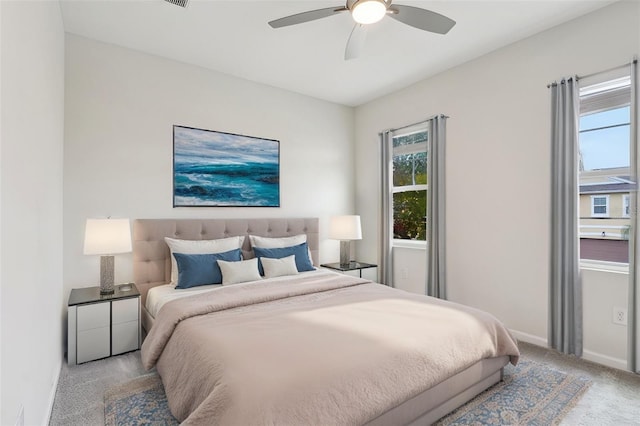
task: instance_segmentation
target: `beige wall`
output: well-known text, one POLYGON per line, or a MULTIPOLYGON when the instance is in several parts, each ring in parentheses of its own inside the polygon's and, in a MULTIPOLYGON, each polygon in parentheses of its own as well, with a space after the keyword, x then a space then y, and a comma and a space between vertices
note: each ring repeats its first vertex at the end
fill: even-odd
POLYGON ((612 322, 614 308, 627 308, 628 288, 628 272, 608 272, 583 267, 581 274, 583 289, 583 326, 584 330, 583 339, 584 351, 583 358, 619 369, 626 369, 627 347, 627 326, 616 324, 612 322))
MULTIPOLYGON (((640 52, 640 3, 622 1, 484 56, 356 109, 357 172, 356 191, 357 211, 362 215, 363 233, 369 241, 378 237, 379 169, 370 165, 378 163, 378 132, 420 121, 434 114, 443 113, 450 116, 447 126, 447 206, 447 266, 449 295, 452 300, 487 310, 501 319, 522 338, 541 344, 546 344, 547 329, 549 234, 549 175, 550 165, 549 142, 549 96, 547 84, 564 76, 589 74, 627 63, 640 52)), ((394 256, 399 268, 407 267, 415 281, 424 280, 422 269, 410 261, 394 256)), ((357 246, 359 258, 372 260, 378 257, 377 247, 363 242, 357 246)), ((607 350, 604 344, 592 350, 607 350)), ((609 305, 602 310, 611 312, 609 305)))
POLYGON ((1 245, 0 252, 0 338, 1 346, 0 377, 0 425, 16 425, 22 406, 25 425, 47 424, 62 360, 62 312, 63 308, 62 285, 62 176, 64 97, 64 32, 58 1, 1 1, 0 6, 1 97, 0 220, 1 245))
MULTIPOLYGON (((240 79, 201 68, 68 34, 66 41, 64 220, 64 270, 65 298, 72 288, 96 285, 99 281, 99 257, 82 255, 85 220, 92 217, 166 218, 291 217, 316 216, 321 218, 321 262, 338 261, 339 242, 326 238, 329 215, 354 213, 354 110, 350 108, 240 79), (281 208, 172 208, 172 128, 174 124, 280 140, 280 172, 281 208)), ((115 278, 117 282, 132 281, 131 254, 116 255, 115 278)))

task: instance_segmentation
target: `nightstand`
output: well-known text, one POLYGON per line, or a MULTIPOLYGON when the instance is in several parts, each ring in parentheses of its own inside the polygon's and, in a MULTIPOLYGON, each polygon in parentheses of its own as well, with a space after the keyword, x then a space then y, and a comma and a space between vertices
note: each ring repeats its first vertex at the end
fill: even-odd
POLYGON ((323 267, 341 272, 355 271, 359 271, 359 277, 362 278, 362 270, 370 268, 377 268, 378 265, 361 262, 356 261, 352 261, 347 265, 342 265, 338 262, 334 263, 321 264, 320 266, 323 267))
POLYGON ((140 345, 140 293, 134 284, 116 285, 114 294, 100 295, 100 287, 93 287, 73 289, 69 297, 68 306, 68 349, 67 354, 68 364, 78 364, 119 354, 139 349, 140 345))

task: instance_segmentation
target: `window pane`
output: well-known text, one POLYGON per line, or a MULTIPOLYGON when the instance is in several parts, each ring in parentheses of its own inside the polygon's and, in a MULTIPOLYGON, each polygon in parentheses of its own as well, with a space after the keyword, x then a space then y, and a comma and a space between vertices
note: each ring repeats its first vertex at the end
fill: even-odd
POLYGON ((409 154, 407 155, 401 155, 393 157, 393 185, 398 186, 413 185, 413 154, 409 154))
POLYGON ((607 126, 623 124, 628 124, 630 120, 630 107, 622 107, 591 114, 586 114, 580 117, 580 131, 583 132, 607 126))
POLYGON ((414 176, 415 180, 415 184, 427 184, 427 152, 420 153, 414 154, 415 174, 414 176))
POLYGON ((426 201, 427 191, 408 191, 393 194, 394 239, 426 240, 426 201))
POLYGON ((634 189, 630 178, 630 107, 620 107, 580 116, 579 150, 580 154, 579 174, 580 196, 580 258, 587 259, 628 263, 628 228, 629 224, 628 203, 624 196, 634 189))
POLYGON ((410 154, 404 155, 398 155, 393 157, 393 186, 403 186, 421 184, 427 184, 427 154, 425 153, 410 154))
POLYGON ((581 133, 580 138, 580 147, 581 165, 580 169, 585 171, 610 168, 629 167, 630 162, 629 149, 629 139, 630 125, 626 125, 619 127, 609 128, 591 131, 587 133, 581 133))

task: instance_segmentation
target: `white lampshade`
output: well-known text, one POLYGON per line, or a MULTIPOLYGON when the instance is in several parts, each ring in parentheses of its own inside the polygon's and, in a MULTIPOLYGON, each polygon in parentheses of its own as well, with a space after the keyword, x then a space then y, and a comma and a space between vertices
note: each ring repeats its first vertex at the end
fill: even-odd
POLYGON ((342 216, 334 216, 330 218, 329 231, 329 238, 339 240, 358 240, 362 239, 361 224, 359 215, 346 215, 342 216))
POLYGON ((120 253, 132 252, 130 225, 129 219, 110 219, 87 219, 85 231, 84 252, 85 255, 110 255, 120 253))
POLYGON ((355 22, 365 25, 374 23, 379 21, 384 17, 387 12, 387 6, 384 0, 359 0, 354 5, 352 9, 352 16, 355 22))

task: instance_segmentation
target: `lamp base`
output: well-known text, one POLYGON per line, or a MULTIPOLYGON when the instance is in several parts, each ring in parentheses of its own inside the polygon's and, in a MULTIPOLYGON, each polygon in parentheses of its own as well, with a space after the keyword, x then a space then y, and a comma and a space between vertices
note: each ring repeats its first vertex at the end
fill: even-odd
POLYGON ((349 240, 341 240, 340 243, 340 266, 343 267, 348 267, 350 263, 350 245, 351 241, 349 240))
POLYGON ((114 255, 103 255, 100 259, 100 295, 107 295, 115 293, 114 282, 114 255))

